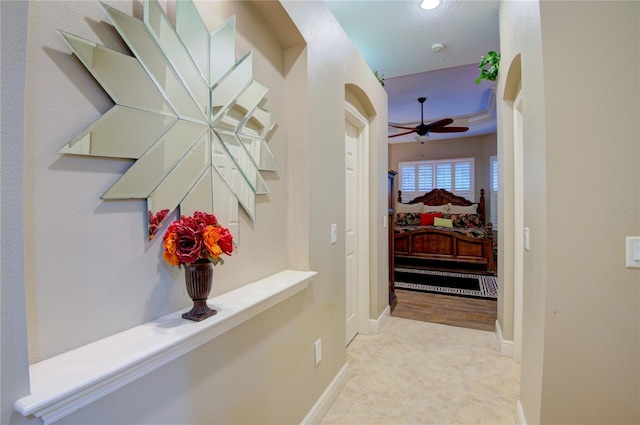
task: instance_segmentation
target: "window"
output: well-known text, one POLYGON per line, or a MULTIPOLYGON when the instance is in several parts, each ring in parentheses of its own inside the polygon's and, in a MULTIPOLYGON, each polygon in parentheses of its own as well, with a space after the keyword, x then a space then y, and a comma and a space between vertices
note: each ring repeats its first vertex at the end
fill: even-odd
POLYGON ((492 222, 494 230, 497 230, 498 226, 498 164, 497 156, 491 156, 490 160, 490 221, 492 222))
POLYGON ((399 166, 402 195, 403 202, 407 202, 414 198, 432 190, 435 188, 441 188, 468 199, 474 201, 475 196, 474 183, 474 158, 462 158, 460 159, 424 161, 400 162, 399 166))

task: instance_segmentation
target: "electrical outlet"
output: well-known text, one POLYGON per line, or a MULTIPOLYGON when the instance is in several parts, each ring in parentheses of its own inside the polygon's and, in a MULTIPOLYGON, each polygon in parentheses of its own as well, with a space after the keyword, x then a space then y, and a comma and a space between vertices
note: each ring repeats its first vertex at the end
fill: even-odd
POLYGON ((314 345, 315 349, 315 363, 317 366, 320 362, 322 358, 322 343, 321 338, 316 341, 314 345))

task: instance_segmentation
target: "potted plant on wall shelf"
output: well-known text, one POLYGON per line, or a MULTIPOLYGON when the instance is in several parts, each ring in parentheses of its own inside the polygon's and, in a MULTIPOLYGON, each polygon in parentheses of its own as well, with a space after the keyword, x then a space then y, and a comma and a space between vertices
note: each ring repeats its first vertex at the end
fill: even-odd
POLYGON ((480 73, 479 77, 475 81, 476 84, 480 84, 484 80, 491 81, 495 81, 497 78, 499 70, 500 58, 500 54, 494 51, 489 51, 486 55, 481 57, 481 60, 479 64, 480 73))
POLYGON ((224 263, 222 255, 231 255, 234 248, 233 237, 227 228, 221 226, 214 215, 205 212, 197 211, 191 216, 184 216, 170 224, 163 238, 163 258, 169 265, 181 267, 185 265, 185 282, 187 291, 193 302, 193 308, 181 316, 186 319, 196 321, 201 321, 218 313, 207 305, 207 299, 212 287, 213 266, 224 263))

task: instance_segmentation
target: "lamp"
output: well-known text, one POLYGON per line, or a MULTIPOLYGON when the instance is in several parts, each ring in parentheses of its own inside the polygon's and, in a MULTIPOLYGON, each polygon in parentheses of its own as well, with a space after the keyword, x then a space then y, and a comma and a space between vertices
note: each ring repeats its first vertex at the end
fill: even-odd
POLYGON ((422 0, 420 4, 420 7, 424 10, 431 10, 436 8, 440 5, 441 1, 439 0, 422 0))
POLYGON ((431 138, 427 135, 419 135, 415 138, 417 142, 423 143, 431 138))

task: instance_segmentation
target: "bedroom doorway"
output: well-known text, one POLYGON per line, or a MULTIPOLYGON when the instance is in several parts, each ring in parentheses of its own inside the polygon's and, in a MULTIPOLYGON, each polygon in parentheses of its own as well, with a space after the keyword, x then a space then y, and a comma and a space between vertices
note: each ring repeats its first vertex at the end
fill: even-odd
POLYGON ((348 345, 358 333, 368 333, 369 293, 369 277, 368 202, 368 122, 353 104, 346 102, 345 107, 345 260, 346 320, 346 340, 344 344, 348 345))

